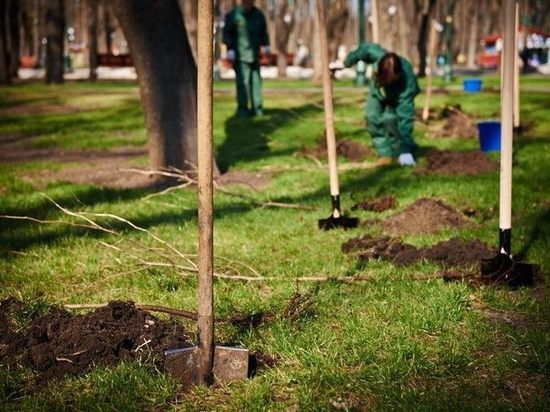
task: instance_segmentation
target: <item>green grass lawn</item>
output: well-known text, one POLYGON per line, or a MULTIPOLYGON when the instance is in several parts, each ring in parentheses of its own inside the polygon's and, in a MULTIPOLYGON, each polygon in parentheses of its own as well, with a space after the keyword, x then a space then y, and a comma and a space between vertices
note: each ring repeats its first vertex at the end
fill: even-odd
MULTIPOLYGON (((381 234, 368 226, 346 231, 319 232, 316 221, 330 214, 327 171, 308 158, 295 155, 303 146, 313 147, 324 131, 321 91, 299 91, 313 86, 305 81, 266 82, 265 116, 248 120, 236 119, 231 83, 216 84, 214 126, 217 163, 221 169, 271 173, 272 183, 257 192, 241 186, 228 189, 260 200, 305 205, 315 210, 261 207, 244 198, 215 193, 215 271, 226 274, 275 278, 264 281, 216 280, 215 313, 222 318, 237 314, 268 313, 281 314, 295 292, 310 295, 311 307, 293 320, 280 316, 255 328, 217 325, 216 342, 235 344, 274 359, 273 366, 261 368, 253 378, 228 387, 183 389, 169 375, 146 362, 125 363, 113 368, 95 367, 89 374, 52 383, 40 392, 23 393, 19 400, 12 399, 12 389, 27 382, 32 371, 7 369, 0 358, 0 405, 7 410, 329 410, 333 409, 386 410, 402 409, 439 410, 549 410, 550 336, 548 329, 550 309, 547 286, 541 281, 536 289, 474 288, 465 283, 446 283, 435 277, 439 269, 428 262, 402 268, 381 260, 360 265, 355 257, 341 253, 341 243, 367 233, 381 234), (300 277, 368 276, 369 282, 297 282, 300 277), (474 302, 503 316, 493 321, 474 302), (529 318, 527 327, 512 320, 529 318), (414 280, 432 275, 433 280, 414 280)), ((153 197, 151 189, 116 189, 40 178, 40 172, 61 170, 76 164, 41 159, 0 164, 0 213, 53 221, 78 222, 54 206, 44 195, 74 212, 118 215, 147 230, 149 234, 107 217, 93 217, 96 221, 117 231, 117 235, 64 225, 0 219, 0 299, 13 295, 31 304, 97 303, 117 299, 196 311, 196 281, 176 269, 139 265, 138 257, 153 260, 160 249, 179 264, 186 264, 184 257, 194 259, 197 249, 196 191, 184 189, 153 197), (118 250, 105 246, 116 243, 118 250)), ((147 140, 137 84, 103 82, 96 85, 75 82, 55 87, 29 83, 0 89, 0 142, 11 140, 27 150, 78 151, 144 146, 147 140)), ((461 230, 448 229, 434 235, 406 236, 403 240, 420 247, 456 236, 483 240, 496 248, 498 240, 498 172, 466 177, 416 176, 410 168, 364 168, 342 170, 340 178, 343 207, 348 210, 357 199, 394 194, 401 210, 422 196, 438 198, 459 209, 472 208, 480 212, 473 226, 461 230)), ((516 137, 514 158, 513 249, 524 254, 526 260, 541 264, 544 279, 550 265, 550 199, 547 192, 550 179, 550 120, 548 116, 550 93, 526 92, 522 94, 522 121, 531 127, 516 137)), ((350 83, 338 82, 335 88, 335 118, 338 137, 370 144, 363 122, 365 89, 349 89, 350 83)), ((499 118, 499 95, 493 92, 468 95, 456 90, 433 95, 434 111, 458 103, 465 112, 479 119, 499 118)), ((414 139, 424 148, 467 150, 479 147, 476 139, 432 139, 426 126, 417 122, 414 139)), ((521 83, 550 88, 550 78, 526 77, 521 83)), ((372 212, 355 211, 362 220, 380 216, 372 212)), ((499 86, 497 77, 487 77, 489 84, 499 86)), ((425 95, 418 96, 417 105, 421 109, 425 95)), ((195 324, 182 321, 193 332, 195 324)))

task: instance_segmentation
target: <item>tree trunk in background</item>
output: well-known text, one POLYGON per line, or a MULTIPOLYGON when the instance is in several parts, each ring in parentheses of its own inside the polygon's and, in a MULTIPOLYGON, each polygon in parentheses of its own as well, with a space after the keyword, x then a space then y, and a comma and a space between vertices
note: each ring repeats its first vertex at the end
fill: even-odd
POLYGON ((417 45, 419 60, 418 77, 425 77, 426 73, 427 49, 428 34, 430 29, 430 17, 432 14, 433 9, 436 3, 436 0, 424 0, 419 30, 418 40, 417 45))
MULTIPOLYGON (((317 18, 313 17, 312 50, 313 71, 312 82, 320 82, 322 78, 322 71, 323 69, 321 61, 321 54, 320 41, 318 36, 319 30, 319 23, 317 18)), ((315 0, 318 1, 325 1, 323 0, 315 0)))
POLYGON ((328 13, 327 14, 328 19, 327 26, 327 32, 329 44, 329 58, 331 62, 337 59, 338 48, 343 42, 346 27, 350 14, 347 0, 330 0, 330 8, 327 8, 328 13))
POLYGON ((277 50, 277 59, 278 77, 286 77, 287 62, 288 44, 290 35, 294 27, 295 22, 294 7, 289 10, 289 5, 287 0, 284 0, 279 3, 279 7, 275 19, 275 43, 277 50))
POLYGON ((179 6, 183 14, 184 23, 188 38, 193 54, 195 60, 197 56, 197 36, 198 2, 195 0, 179 0, 179 6))
POLYGON ((9 58, 9 73, 11 78, 16 78, 18 75, 20 51, 21 51, 20 30, 21 25, 19 0, 7 0, 8 6, 8 12, 7 16, 8 20, 8 38, 9 50, 8 54, 9 58))
MULTIPOLYGON (((0 84, 4 85, 11 83, 11 78, 9 69, 8 46, 6 31, 7 32, 6 22, 6 18, 0 18, 0 84)), ((6 0, 0 0, 0 16, 3 17, 7 15, 7 4, 6 0)))
POLYGON ((88 0, 87 9, 88 34, 89 46, 89 65, 90 69, 89 80, 92 81, 97 81, 98 55, 98 0, 88 0))
POLYGON ((111 6, 111 2, 107 1, 103 1, 103 21, 105 45, 107 54, 113 54, 112 34, 116 31, 112 20, 111 9, 110 11, 111 6))
POLYGON ((469 26, 470 26, 468 42, 467 57, 466 63, 467 67, 472 68, 476 67, 476 61, 477 49, 479 42, 478 24, 479 18, 479 10, 474 6, 471 11, 471 18, 469 26))
POLYGON ((166 169, 172 167, 182 170, 193 170, 197 166, 197 70, 177 0, 151 0, 147 1, 123 0, 113 0, 112 5, 130 47, 140 86, 141 99, 144 109, 148 135, 151 166, 155 169, 166 169))
POLYGON ((64 5, 63 0, 49 0, 46 12, 46 35, 47 39, 46 50, 46 84, 59 84, 64 82, 63 76, 64 72, 63 65, 64 40, 65 24, 64 5))

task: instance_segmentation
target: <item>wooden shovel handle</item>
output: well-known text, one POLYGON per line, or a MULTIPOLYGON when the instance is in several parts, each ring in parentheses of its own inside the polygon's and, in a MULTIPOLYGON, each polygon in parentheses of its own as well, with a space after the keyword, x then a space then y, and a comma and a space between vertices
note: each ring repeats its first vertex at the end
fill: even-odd
POLYGON ((504 27, 502 59, 501 117, 501 150, 500 183, 499 226, 501 230, 511 229, 512 193, 512 160, 513 138, 513 129, 514 79, 515 63, 514 56, 516 35, 515 30, 516 25, 515 0, 504 0, 504 27))
POLYGON ((323 91, 324 101, 325 123, 330 182, 330 192, 331 196, 339 196, 339 187, 337 166, 336 142, 334 125, 333 102, 332 83, 330 75, 329 64, 328 43, 326 27, 326 17, 324 0, 317 0, 317 12, 322 68, 323 91))

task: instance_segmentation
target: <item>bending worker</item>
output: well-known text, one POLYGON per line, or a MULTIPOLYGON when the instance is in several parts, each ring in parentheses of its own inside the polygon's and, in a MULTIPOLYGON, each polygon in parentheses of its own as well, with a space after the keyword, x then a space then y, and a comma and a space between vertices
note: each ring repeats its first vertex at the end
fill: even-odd
POLYGON ((376 164, 381 165, 390 164, 397 160, 403 166, 415 166, 415 161, 413 155, 417 146, 412 137, 415 113, 414 106, 414 100, 420 91, 412 66, 410 62, 394 53, 388 52, 378 44, 370 44, 364 43, 348 54, 344 63, 348 68, 360 61, 373 65, 374 73, 373 79, 370 83, 365 115, 367 123, 367 129, 372 137, 374 147, 380 158, 376 164))
POLYGON ((236 76, 237 100, 238 106, 237 113, 239 117, 244 117, 263 114, 263 105, 261 88, 260 65, 259 60, 261 47, 265 53, 269 55, 269 38, 265 16, 259 9, 254 6, 254 0, 242 0, 242 2, 226 15, 223 31, 223 41, 226 45, 228 50, 227 55, 228 60, 232 61, 236 76))

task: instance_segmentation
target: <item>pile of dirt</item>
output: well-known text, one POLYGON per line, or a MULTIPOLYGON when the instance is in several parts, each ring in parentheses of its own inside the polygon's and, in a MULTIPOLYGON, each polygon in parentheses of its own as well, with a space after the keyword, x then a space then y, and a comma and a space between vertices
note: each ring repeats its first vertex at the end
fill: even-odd
POLYGON ((88 314, 75 316, 57 306, 52 306, 47 314, 34 318, 26 328, 19 331, 14 320, 25 305, 14 299, 8 299, 0 302, 0 360, 7 365, 23 364, 33 369, 41 380, 86 372, 94 364, 112 365, 124 360, 150 357, 159 359, 165 349, 189 346, 189 337, 181 326, 160 320, 143 310, 136 308, 133 302, 114 301, 88 314))
POLYGON ((451 227, 460 228, 472 224, 463 213, 446 204, 440 200, 427 198, 420 198, 401 212, 389 217, 384 222, 384 228, 385 232, 391 235, 422 234, 434 233, 445 227, 451 227))
POLYGON ((354 253, 362 260, 367 261, 373 259, 380 259, 394 261, 396 257, 403 253, 409 254, 417 249, 414 246, 404 243, 397 239, 393 239, 387 236, 375 238, 367 234, 358 238, 351 239, 342 245, 342 251, 345 253, 354 253))
POLYGON ((427 154, 427 165, 417 169, 415 173, 420 175, 432 173, 449 176, 458 175, 476 175, 491 172, 498 170, 498 164, 493 161, 484 153, 480 151, 456 151, 445 150, 441 151, 432 151, 427 154))
POLYGON ((352 208, 354 210, 359 209, 376 212, 382 212, 389 209, 395 208, 397 203, 395 196, 385 196, 381 197, 372 199, 368 199, 357 202, 352 208))
MULTIPOLYGON (((342 156, 352 161, 362 161, 371 154, 371 150, 360 143, 350 140, 342 140, 337 142, 337 155, 342 156)), ((323 137, 314 148, 302 148, 299 152, 301 155, 313 157, 317 159, 325 159, 327 156, 327 148, 326 141, 323 137)))
POLYGON ((443 124, 438 124, 431 128, 430 135, 435 138, 473 138, 477 136, 478 132, 475 119, 462 111, 460 106, 447 106, 441 111, 440 118, 443 120, 443 124))
POLYGON ((404 243, 398 239, 387 237, 380 237, 376 238, 368 235, 352 239, 342 245, 342 250, 346 253, 355 253, 360 260, 367 261, 373 259, 381 259, 390 261, 398 265, 406 266, 423 260, 433 262, 445 268, 459 267, 466 268, 476 268, 480 260, 491 258, 494 254, 485 243, 477 240, 468 241, 458 238, 453 238, 447 241, 440 242, 432 246, 424 248, 417 248, 412 245, 404 243))

